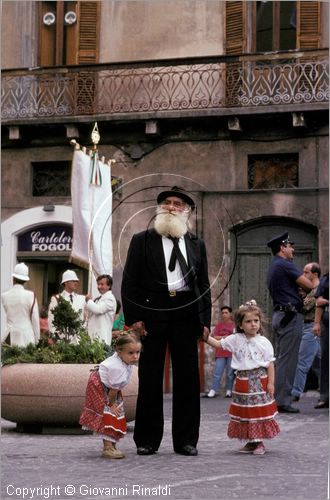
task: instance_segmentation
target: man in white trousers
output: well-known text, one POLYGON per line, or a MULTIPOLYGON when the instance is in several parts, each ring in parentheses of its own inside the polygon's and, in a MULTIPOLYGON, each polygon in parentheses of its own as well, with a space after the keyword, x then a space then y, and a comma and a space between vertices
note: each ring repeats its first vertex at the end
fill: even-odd
POLYGON ((112 339, 112 329, 114 318, 116 311, 116 300, 111 290, 113 281, 111 276, 107 274, 104 274, 97 277, 97 287, 100 294, 93 302, 91 295, 86 295, 86 309, 88 313, 88 318, 87 322, 88 326, 88 332, 92 340, 96 338, 103 341, 110 346, 112 339))
POLYGON ((13 287, 2 295, 2 302, 6 315, 6 327, 1 336, 1 342, 5 341, 10 344, 24 347, 31 343, 37 344, 40 338, 39 312, 37 300, 33 291, 25 290, 24 285, 30 279, 28 267, 25 263, 20 263, 15 266, 13 276, 13 287))

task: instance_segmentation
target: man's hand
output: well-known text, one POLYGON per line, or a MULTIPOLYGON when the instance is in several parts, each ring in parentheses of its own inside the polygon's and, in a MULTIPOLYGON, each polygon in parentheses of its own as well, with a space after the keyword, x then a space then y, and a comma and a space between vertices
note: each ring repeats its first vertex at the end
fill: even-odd
POLYGON ((134 323, 129 327, 131 328, 139 335, 142 337, 146 336, 148 333, 145 329, 145 325, 143 321, 139 321, 134 323))
POLYGON ((313 329, 312 329, 314 336, 318 336, 318 338, 321 334, 321 327, 319 322, 314 322, 313 329))
POLYGON ((328 306, 329 304, 329 300, 326 299, 322 296, 321 296, 316 299, 316 306, 323 307, 328 306))
POLYGON ((88 293, 85 297, 86 304, 89 300, 92 300, 92 296, 89 294, 88 293))

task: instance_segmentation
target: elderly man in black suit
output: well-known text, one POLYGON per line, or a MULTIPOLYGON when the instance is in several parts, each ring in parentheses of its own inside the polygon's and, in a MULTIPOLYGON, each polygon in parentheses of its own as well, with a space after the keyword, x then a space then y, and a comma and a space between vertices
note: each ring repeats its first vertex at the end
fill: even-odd
POLYGON ((209 332, 211 315, 211 299, 206 250, 204 242, 189 231, 189 217, 195 209, 195 203, 186 191, 174 186, 171 190, 161 192, 157 198, 157 210, 153 228, 134 235, 131 241, 124 270, 122 285, 122 302, 126 325, 131 327, 141 334, 143 346, 139 363, 139 386, 134 433, 134 438, 139 456, 156 453, 162 440, 164 423, 163 410, 163 378, 166 349, 169 345, 172 367, 173 387, 172 434, 174 452, 189 456, 196 456, 200 421, 200 390, 197 341, 203 334, 206 338, 209 332))

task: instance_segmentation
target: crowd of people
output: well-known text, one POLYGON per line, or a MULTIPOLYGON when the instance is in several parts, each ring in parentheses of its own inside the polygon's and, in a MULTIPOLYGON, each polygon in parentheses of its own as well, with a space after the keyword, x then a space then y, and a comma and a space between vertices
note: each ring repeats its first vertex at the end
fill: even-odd
POLYGON ((273 255, 267 275, 267 286, 273 302, 272 326, 276 341, 275 349, 264 333, 264 314, 254 300, 249 300, 234 311, 227 305, 221 306, 221 320, 211 331, 211 298, 205 242, 192 233, 190 219, 197 206, 187 191, 174 187, 158 194, 153 227, 132 236, 123 273, 120 302, 112 293, 112 276, 104 274, 97 277, 98 297, 77 294, 79 280, 74 270, 65 270, 61 282, 63 290, 51 298, 48 314, 43 310, 39 317, 38 304, 34 293, 23 288, 29 277, 28 267, 23 263, 17 264, 13 274, 13 288, 1 295, 8 322, 1 340, 19 345, 35 344, 46 330, 53 331, 53 311, 61 296, 78 312, 92 339, 97 338, 109 345, 116 338, 115 353, 101 363, 90 376, 86 391, 86 399, 80 420, 81 425, 99 435, 103 441, 102 456, 118 460, 125 455, 115 446, 126 431, 124 406, 121 390, 129 381, 133 364, 138 364, 139 380, 134 435, 138 455, 151 455, 157 453, 162 441, 164 429, 163 400, 163 381, 165 358, 168 347, 171 357, 173 383, 172 406, 172 436, 174 453, 196 457, 200 423, 200 386, 198 352, 198 341, 204 341, 215 349, 215 364, 212 385, 206 397, 214 398, 220 390, 222 377, 226 371, 225 396, 230 398, 228 436, 246 442, 239 452, 260 455, 265 453, 264 441, 275 437, 280 431, 276 418, 277 413, 299 413, 299 408, 292 403, 298 402, 305 388, 307 375, 316 360, 320 360, 318 374, 320 386, 320 397, 315 409, 329 408, 329 317, 329 273, 322 275, 319 263, 309 262, 302 271, 293 263, 294 243, 287 232, 271 239, 267 244, 273 255))

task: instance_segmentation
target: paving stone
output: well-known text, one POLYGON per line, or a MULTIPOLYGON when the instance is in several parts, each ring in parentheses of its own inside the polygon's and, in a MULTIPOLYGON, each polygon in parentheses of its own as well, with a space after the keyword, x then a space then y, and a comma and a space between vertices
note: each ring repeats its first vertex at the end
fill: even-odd
POLYGON ((164 403, 165 423, 164 437, 158 453, 150 456, 137 456, 133 438, 133 423, 129 423, 129 431, 118 447, 127 455, 124 460, 107 460, 100 457, 101 444, 100 439, 94 435, 68 434, 29 434, 16 432, 14 423, 2 420, 2 467, 1 500, 44 499, 49 498, 61 500, 78 499, 133 499, 160 498, 183 499, 264 500, 273 499, 280 500, 327 499, 328 475, 328 410, 314 410, 318 395, 315 391, 306 392, 297 405, 301 410, 300 414, 279 414, 277 419, 281 429, 280 435, 266 444, 266 454, 262 456, 244 455, 238 453, 241 442, 227 438, 228 417, 227 412, 230 400, 221 396, 211 399, 201 397, 202 417, 197 457, 186 457, 174 453, 171 440, 171 396, 166 394, 164 403))

